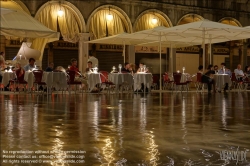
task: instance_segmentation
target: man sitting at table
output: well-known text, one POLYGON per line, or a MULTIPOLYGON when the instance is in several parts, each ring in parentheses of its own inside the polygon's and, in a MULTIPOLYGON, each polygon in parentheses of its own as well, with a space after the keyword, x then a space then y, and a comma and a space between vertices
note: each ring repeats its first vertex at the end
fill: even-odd
POLYGON ((52 62, 50 62, 48 67, 47 67, 45 71, 48 72, 52 72, 54 69, 54 63, 52 62))
POLYGON ((145 72, 144 69, 143 69, 145 64, 141 62, 139 65, 139 67, 137 71, 138 72, 143 72, 148 73, 149 72, 148 68, 145 68, 145 72))
POLYGON ((25 71, 33 70, 35 67, 35 59, 34 58, 30 58, 29 60, 29 64, 27 64, 27 65, 23 67, 25 71))
POLYGON ((244 73, 241 69, 241 64, 238 64, 237 67, 238 68, 234 70, 235 75, 237 79, 237 80, 242 81, 243 81, 244 76, 245 77, 244 73))
POLYGON ((124 66, 125 67, 120 70, 123 72, 125 72, 130 73, 130 69, 129 71, 130 68, 130 64, 127 62, 125 62, 124 66))
POLYGON ((82 85, 83 83, 86 87, 87 85, 87 80, 82 76, 80 71, 79 70, 77 66, 77 60, 74 58, 72 58, 71 61, 71 67, 70 65, 69 70, 75 71, 75 81, 82 82, 82 85))
POLYGON ((203 74, 201 80, 202 78, 202 82, 207 84, 209 94, 210 92, 211 94, 212 85, 213 87, 214 94, 216 92, 215 87, 215 82, 213 78, 214 70, 212 70, 213 66, 214 65, 209 65, 205 74, 203 74))
POLYGON ((86 70, 85 71, 86 73, 90 72, 93 67, 92 66, 92 62, 90 61, 88 61, 86 70))
MULTIPOLYGON (((227 74, 228 75, 231 77, 232 75, 231 71, 229 71, 231 70, 226 68, 226 64, 225 63, 221 63, 221 68, 222 69, 218 70, 218 74, 227 74), (224 69, 225 69, 225 73, 224 73, 224 69)), ((227 89, 228 91, 229 86, 228 88, 228 83, 226 83, 224 88, 224 92, 226 92, 227 89)))

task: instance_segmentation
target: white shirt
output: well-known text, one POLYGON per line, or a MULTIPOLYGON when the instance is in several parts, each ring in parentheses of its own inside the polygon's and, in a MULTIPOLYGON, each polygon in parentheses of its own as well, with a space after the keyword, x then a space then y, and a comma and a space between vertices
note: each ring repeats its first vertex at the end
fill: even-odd
POLYGON ((236 76, 236 78, 239 78, 244 76, 244 74, 242 70, 236 69, 235 68, 234 72, 236 76))
POLYGON ((88 63, 90 60, 92 63, 93 68, 94 67, 97 66, 98 68, 98 59, 93 56, 89 56, 91 57, 88 59, 88 63))

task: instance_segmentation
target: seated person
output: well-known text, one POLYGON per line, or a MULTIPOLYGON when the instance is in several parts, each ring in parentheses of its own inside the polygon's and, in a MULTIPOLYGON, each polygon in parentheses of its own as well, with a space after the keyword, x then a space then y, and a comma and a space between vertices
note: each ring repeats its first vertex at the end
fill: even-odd
POLYGON ((29 60, 29 64, 27 64, 27 65, 23 67, 25 71, 27 71, 31 70, 32 71, 35 67, 35 59, 34 58, 30 58, 29 60))
POLYGON ((82 82, 82 84, 87 85, 87 80, 83 77, 81 73, 77 67, 77 61, 74 57, 72 60, 71 58, 71 67, 70 65, 69 70, 75 71, 75 80, 74 81, 78 82, 82 82))
POLYGON ((237 80, 242 81, 243 81, 243 80, 245 76, 242 70, 241 71, 241 66, 239 63, 237 66, 237 69, 234 70, 235 75, 237 80))
POLYGON ((215 87, 215 82, 213 78, 214 71, 210 69, 214 66, 210 65, 209 65, 205 74, 202 75, 202 82, 207 84, 209 94, 210 93, 212 89, 212 85, 213 87, 213 91, 216 92, 215 87))
POLYGON ((45 71, 48 72, 52 72, 54 68, 54 63, 52 62, 50 62, 48 67, 47 67, 45 71))
POLYGON ((92 62, 90 61, 88 61, 86 70, 84 71, 87 73, 91 71, 93 67, 92 66, 92 62))
POLYGON ((129 67, 130 69, 130 64, 127 62, 125 62, 124 66, 125 67, 120 70, 123 72, 131 73, 130 72, 129 67))
POLYGON ((130 63, 130 68, 129 69, 132 74, 135 73, 135 64, 130 63))
POLYGON ((25 72, 23 68, 22 68, 20 63, 18 62, 17 61, 15 68, 15 73, 17 74, 18 73, 17 77, 19 77, 19 78, 23 76, 25 72))
POLYGON ((246 66, 245 69, 245 75, 248 77, 250 77, 250 66, 246 66))
POLYGON ((144 63, 140 63, 139 66, 138 70, 136 71, 139 72, 146 72, 147 74, 149 71, 147 67, 145 70, 145 71, 144 70, 144 66, 145 64, 144 63))
POLYGON ((198 72, 196 73, 200 73, 203 74, 203 66, 201 64, 198 68, 198 72))
POLYGON ((215 74, 219 73, 218 72, 218 66, 216 64, 214 67, 215 74))
MULTIPOLYGON (((231 71, 229 71, 231 70, 226 68, 226 64, 225 63, 221 63, 221 69, 218 70, 218 74, 224 74, 224 68, 225 70, 225 74, 229 75, 231 78, 232 74, 231 71)), ((224 91, 228 90, 229 86, 228 88, 228 83, 226 83, 224 89, 224 91)))
POLYGON ((229 75, 231 78, 232 74, 230 70, 231 69, 226 68, 226 64, 225 63, 221 63, 221 69, 218 70, 218 74, 224 74, 224 68, 225 70, 225 74, 229 75))
POLYGON ((57 66, 55 69, 55 71, 57 71, 66 72, 66 70, 61 66, 57 66))
POLYGON ((1 68, 0 75, 0 84, 2 82, 2 78, 1 71, 4 70, 5 66, 5 61, 3 55, 2 57, 2 52, 0 55, 0 70, 1 68))

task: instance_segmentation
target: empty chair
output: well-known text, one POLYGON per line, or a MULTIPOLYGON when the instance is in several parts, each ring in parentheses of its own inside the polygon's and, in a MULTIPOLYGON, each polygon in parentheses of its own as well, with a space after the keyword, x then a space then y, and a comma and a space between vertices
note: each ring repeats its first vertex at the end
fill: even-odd
POLYGON ((180 87, 181 92, 185 86, 186 90, 187 92, 188 90, 188 82, 184 81, 186 82, 181 82, 182 73, 173 73, 174 82, 173 82, 175 90, 177 90, 177 87, 180 87))
POLYGON ((35 79, 34 84, 35 86, 36 84, 36 87, 37 91, 42 90, 43 92, 44 88, 45 90, 46 84, 45 82, 42 82, 43 72, 42 70, 34 70, 33 73, 35 79))
POLYGON ((70 93, 70 91, 71 87, 69 86, 74 85, 75 85, 75 92, 76 94, 77 86, 78 85, 82 85, 82 82, 78 81, 75 81, 75 74, 76 74, 74 70, 67 70, 66 72, 68 77, 68 81, 67 81, 69 93, 70 93))
POLYGON ((100 71, 99 74, 100 72, 101 81, 101 83, 102 81, 101 86, 104 85, 105 85, 105 87, 108 91, 109 93, 111 89, 114 90, 115 86, 116 85, 112 82, 108 80, 108 74, 110 74, 106 71, 100 71))

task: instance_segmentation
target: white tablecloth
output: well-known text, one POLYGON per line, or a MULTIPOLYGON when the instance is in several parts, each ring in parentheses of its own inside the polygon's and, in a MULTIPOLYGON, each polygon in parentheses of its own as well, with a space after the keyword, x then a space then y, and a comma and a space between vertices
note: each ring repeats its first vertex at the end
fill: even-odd
POLYGON ((108 77, 108 79, 116 85, 116 90, 120 89, 119 88, 119 84, 120 85, 123 83, 127 83, 127 84, 132 86, 134 81, 133 78, 133 76, 131 74, 127 73, 110 73, 108 77))
MULTIPOLYGON (((59 89, 66 89, 67 87, 67 77, 65 73, 63 72, 43 72, 42 82, 44 82, 46 83, 48 87, 54 87, 58 90, 59 89)), ((35 80, 33 73, 34 72, 26 71, 24 76, 24 80, 28 83, 28 88, 32 88, 35 80)))
POLYGON ((145 86, 146 84, 146 87, 150 89, 152 84, 153 79, 152 78, 152 74, 150 73, 138 73, 134 74, 134 90, 140 90, 141 88, 141 87, 142 82, 145 86))
POLYGON ((87 78, 87 80, 89 91, 92 91, 96 86, 96 84, 100 84, 101 82, 100 73, 89 73, 91 74, 86 74, 87 78))
POLYGON ((215 74, 214 76, 214 80, 217 88, 219 89, 217 90, 220 90, 225 87, 224 86, 227 82, 229 87, 231 86, 231 80, 229 75, 225 74, 215 74))
POLYGON ((26 71, 24 75, 24 79, 27 83, 28 87, 26 88, 32 88, 33 87, 34 79, 35 81, 34 77, 33 72, 29 71, 26 71))
POLYGON ((15 78, 15 74, 12 72, 2 72, 2 83, 5 87, 6 86, 9 84, 9 81, 15 78))
POLYGON ((62 72, 43 72, 43 75, 42 82, 45 82, 46 83, 48 87, 53 87, 57 90, 62 89, 66 89, 67 87, 67 78, 66 73, 62 72))

